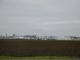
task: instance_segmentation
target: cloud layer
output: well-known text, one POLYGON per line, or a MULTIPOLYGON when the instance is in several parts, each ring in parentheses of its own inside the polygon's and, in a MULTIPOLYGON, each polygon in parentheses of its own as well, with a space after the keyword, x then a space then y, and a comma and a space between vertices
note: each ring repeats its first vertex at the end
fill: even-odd
POLYGON ((25 35, 30 34, 34 35, 32 34, 39 35, 50 35, 63 36, 67 35, 65 36, 80 36, 80 26, 79 28, 80 24, 80 0, 0 0, 0 35, 5 35, 7 33, 8 35, 12 35, 14 33, 18 35, 25 35))

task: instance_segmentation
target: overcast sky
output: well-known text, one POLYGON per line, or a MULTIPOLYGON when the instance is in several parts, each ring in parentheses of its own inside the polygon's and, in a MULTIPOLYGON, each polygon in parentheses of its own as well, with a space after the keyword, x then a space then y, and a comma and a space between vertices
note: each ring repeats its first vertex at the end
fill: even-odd
POLYGON ((0 35, 4 35, 9 34, 7 35, 12 35, 13 33, 19 35, 33 35, 44 36, 42 35, 51 36, 80 36, 80 0, 0 0, 0 35))

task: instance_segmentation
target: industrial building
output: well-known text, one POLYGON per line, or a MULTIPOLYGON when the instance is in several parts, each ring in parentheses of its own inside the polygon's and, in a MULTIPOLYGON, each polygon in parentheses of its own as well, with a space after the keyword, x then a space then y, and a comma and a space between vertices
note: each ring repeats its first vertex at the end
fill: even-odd
POLYGON ((59 36, 43 36, 31 35, 19 36, 18 36, 15 34, 11 35, 13 36, 8 36, 6 33, 6 36, 0 36, 0 39, 20 39, 33 40, 80 40, 80 37, 72 36, 61 36, 63 37, 59 36))

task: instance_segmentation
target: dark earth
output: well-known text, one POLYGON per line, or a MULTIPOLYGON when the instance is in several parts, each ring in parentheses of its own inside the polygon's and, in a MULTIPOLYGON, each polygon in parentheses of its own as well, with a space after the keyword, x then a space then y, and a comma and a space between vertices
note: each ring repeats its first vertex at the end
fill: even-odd
POLYGON ((75 57, 79 57, 80 59, 80 41, 62 41, 56 40, 58 41, 52 40, 24 40, 20 39, 22 40, 18 39, 3 39, 1 40, 0 38, 0 56, 14 56, 18 57, 16 56, 23 57, 30 56, 28 57, 35 56, 64 56, 75 57))

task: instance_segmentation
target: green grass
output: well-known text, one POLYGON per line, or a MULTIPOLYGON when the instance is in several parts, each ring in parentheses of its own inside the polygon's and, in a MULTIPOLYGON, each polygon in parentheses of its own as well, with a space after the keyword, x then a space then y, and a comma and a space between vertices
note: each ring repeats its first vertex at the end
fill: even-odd
POLYGON ((59 56, 41 56, 29 57, 17 57, 5 56, 0 56, 0 60, 80 60, 80 58, 72 58, 74 57, 71 58, 67 56, 57 57, 59 56))

